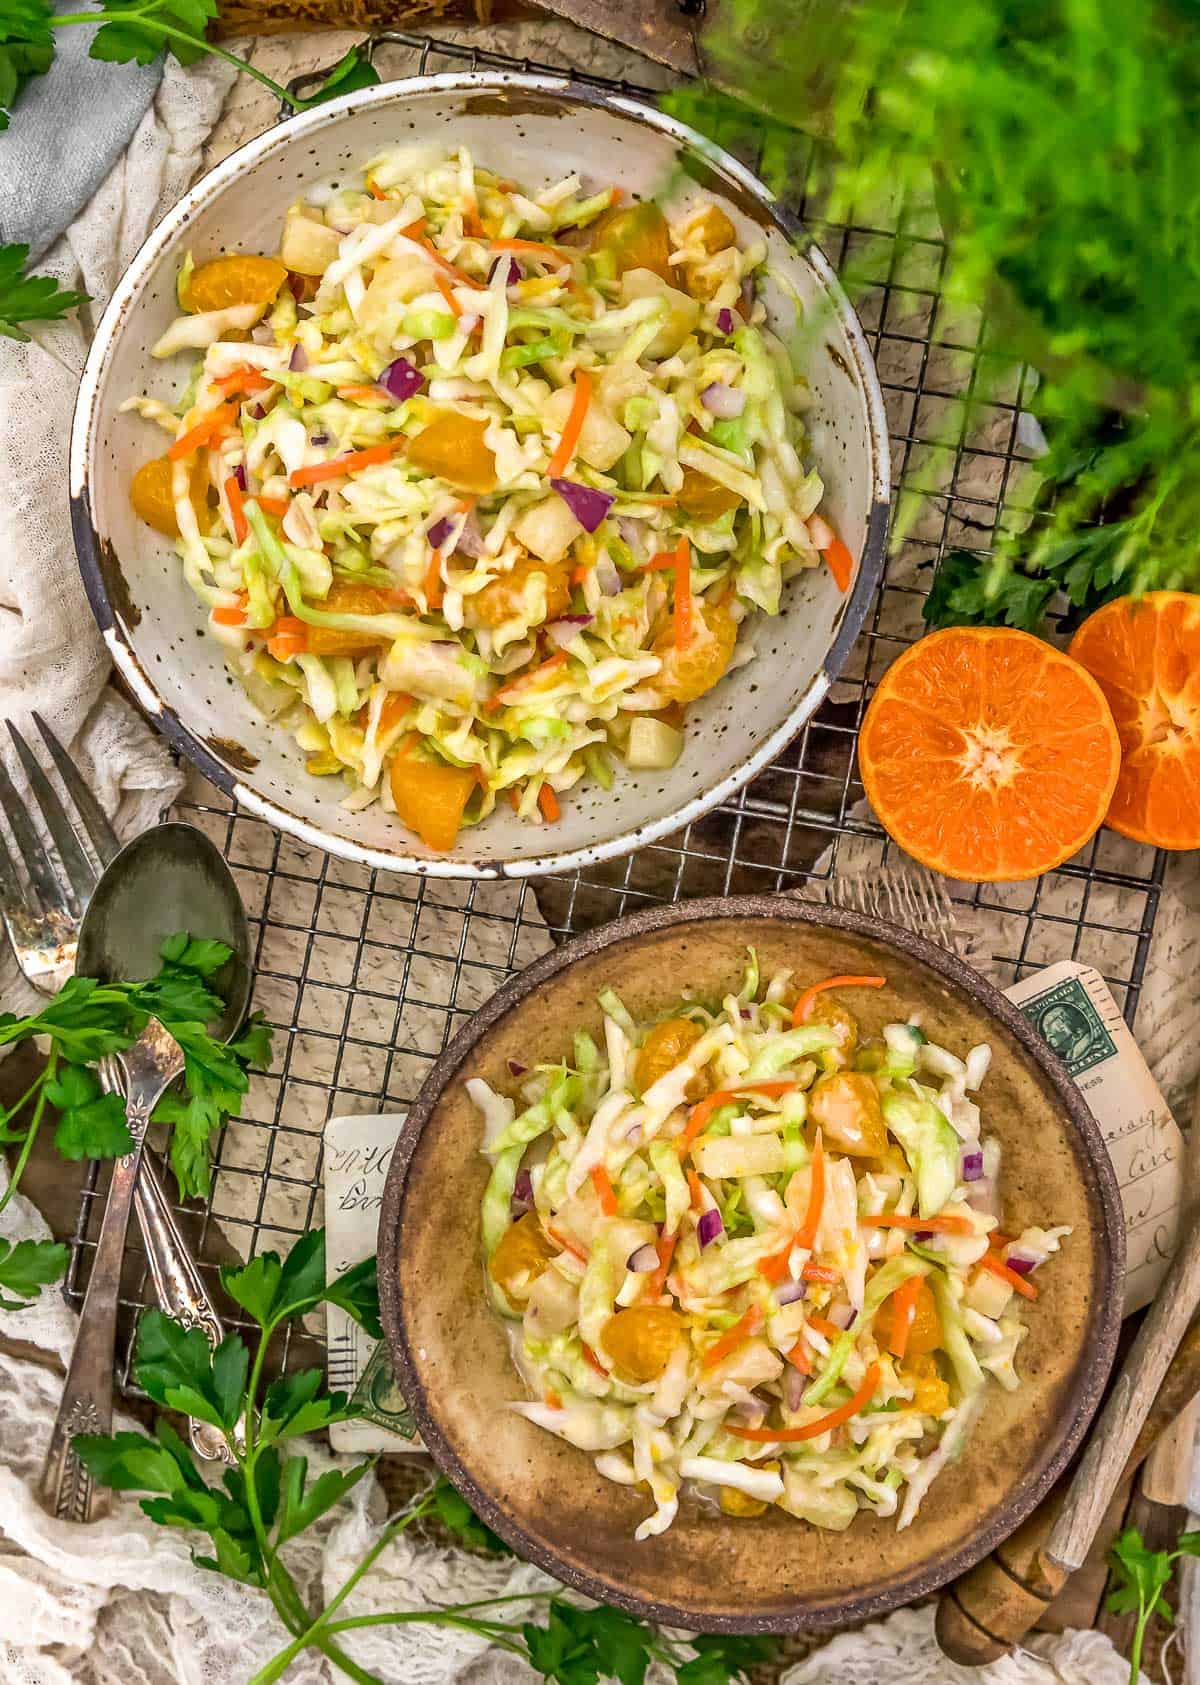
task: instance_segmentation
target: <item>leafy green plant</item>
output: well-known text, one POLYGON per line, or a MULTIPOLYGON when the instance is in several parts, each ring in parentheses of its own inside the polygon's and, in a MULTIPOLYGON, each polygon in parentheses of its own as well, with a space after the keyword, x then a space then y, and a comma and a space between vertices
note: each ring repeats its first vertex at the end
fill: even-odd
MULTIPOLYGON (((723 84, 745 91, 744 103, 701 86, 672 97, 675 110, 724 143, 761 150, 772 183, 786 193, 806 173, 822 188, 832 219, 886 229, 898 205, 935 206, 952 240, 941 287, 947 313, 983 312, 989 326, 970 401, 979 414, 1013 362, 1031 362, 1041 379, 1024 401, 1043 424, 1050 450, 1037 464, 1033 519, 997 533, 991 557, 957 551, 929 602, 931 622, 997 620, 1036 626, 1060 587, 1077 609, 1119 594, 1155 588, 1200 588, 1200 302, 1200 40, 1187 0, 811 0, 799 13, 790 0, 728 0, 702 41, 723 84), (1101 517, 1109 523, 1103 541, 1083 536, 1101 517)), ((901 507, 900 537, 913 513, 901 507)))
POLYGON ((1136 1618, 1130 1653, 1130 1685, 1138 1685, 1145 1634, 1151 1618, 1156 1614, 1168 1624, 1173 1624, 1174 1613, 1163 1594, 1171 1579, 1175 1562, 1185 1555, 1200 1556, 1200 1532, 1186 1532, 1180 1535, 1173 1551, 1150 1551, 1137 1528, 1128 1528, 1117 1537, 1109 1552, 1113 1586, 1106 1600, 1106 1608, 1115 1613, 1133 1613, 1136 1618))
POLYGON ((108 0, 95 9, 56 13, 46 0, 0 0, 0 130, 8 126, 8 115, 26 82, 49 69, 55 54, 55 31, 81 25, 100 25, 88 51, 92 58, 106 62, 149 64, 165 49, 187 66, 211 52, 254 78, 294 111, 301 111, 330 98, 379 82, 379 76, 358 47, 349 50, 310 97, 295 96, 256 67, 207 39, 207 30, 218 14, 217 0, 108 0))
MULTIPOLYGON (((152 1116, 172 1127, 170 1158, 183 1197, 208 1191, 210 1139, 227 1113, 235 1110, 248 1087, 247 1067, 270 1062, 270 1032, 257 1014, 228 1045, 214 1039, 205 1027, 222 1013, 224 1004, 212 981, 231 955, 224 943, 176 934, 162 943, 162 967, 155 977, 144 982, 108 984, 73 976, 47 1005, 28 1017, 0 1012, 0 1046, 14 1046, 41 1035, 50 1043, 46 1062, 29 1087, 0 1118, 0 1143, 18 1148, 7 1188, 0 1197, 1 1212, 16 1192, 49 1105, 59 1112, 53 1145, 67 1159, 115 1157, 131 1149, 122 1096, 104 1092, 92 1066, 103 1056, 124 1050, 136 1040, 150 1015, 159 1018, 179 1041, 186 1055, 181 1094, 164 1095, 152 1116)), ((62 1276, 68 1249, 50 1241, 21 1241, 14 1246, 0 1239, 0 1303, 9 1310, 32 1302, 40 1287, 62 1276)))
POLYGON ((285 1548, 348 1494, 373 1466, 375 1458, 310 1479, 308 1458, 295 1442, 355 1413, 345 1394, 326 1392, 320 1369, 303 1370, 266 1382, 266 1354, 273 1335, 324 1301, 338 1304, 377 1339, 380 1335, 375 1259, 367 1260, 326 1286, 324 1230, 304 1235, 284 1260, 271 1252, 221 1274, 222 1286, 257 1326, 251 1345, 231 1332, 214 1351, 199 1330, 187 1330, 158 1311, 147 1311, 140 1322, 134 1367, 137 1381, 157 1404, 213 1424, 227 1434, 236 1462, 210 1487, 188 1446, 163 1416, 151 1436, 135 1432, 77 1437, 73 1443, 96 1480, 117 1490, 148 1492, 140 1507, 157 1524, 206 1534, 211 1548, 193 1555, 197 1565, 259 1589, 269 1598, 292 1640, 254 1676, 249 1685, 273 1685, 306 1649, 316 1649, 360 1685, 381 1684, 348 1655, 340 1642, 344 1634, 365 1628, 423 1623, 466 1629, 528 1661, 555 1685, 597 1685, 602 1678, 642 1685, 651 1660, 671 1667, 678 1685, 724 1685, 773 1651, 770 1640, 700 1636, 680 1643, 610 1607, 580 1607, 557 1593, 526 1592, 439 1608, 345 1616, 339 1611, 396 1536, 423 1519, 435 1519, 470 1548, 504 1551, 505 1545, 479 1521, 454 1489, 438 1480, 388 1523, 375 1543, 323 1609, 307 1606, 284 1559, 285 1548), (513 1618, 531 1605, 541 1607, 543 1620, 513 1618))
POLYGON ((0 244, 0 336, 27 342, 29 336, 22 324, 32 322, 51 322, 59 320, 88 299, 88 294, 61 288, 56 280, 43 276, 25 276, 23 272, 30 251, 27 243, 0 244))

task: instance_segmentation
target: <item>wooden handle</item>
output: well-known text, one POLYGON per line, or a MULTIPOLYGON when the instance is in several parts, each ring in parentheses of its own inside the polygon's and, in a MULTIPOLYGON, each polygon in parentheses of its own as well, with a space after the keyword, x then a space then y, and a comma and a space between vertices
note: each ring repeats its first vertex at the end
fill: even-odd
MULTIPOLYGON (((1025 1523, 984 1560, 948 1588, 940 1599, 936 1622, 936 1638, 946 1655, 963 1666, 982 1666, 998 1660, 1037 1623, 1068 1577, 1066 1565, 1046 1555, 1046 1548, 1070 1495, 1074 1494, 1083 1469, 1082 1463, 1073 1478, 1061 1484, 1025 1523)), ((1186 1331, 1134 1439, 1126 1464, 1110 1482, 1101 1515, 1122 1475, 1134 1472, 1157 1438, 1200 1390, 1200 1320, 1186 1331)), ((1135 1343, 1125 1369, 1138 1349, 1135 1343)))

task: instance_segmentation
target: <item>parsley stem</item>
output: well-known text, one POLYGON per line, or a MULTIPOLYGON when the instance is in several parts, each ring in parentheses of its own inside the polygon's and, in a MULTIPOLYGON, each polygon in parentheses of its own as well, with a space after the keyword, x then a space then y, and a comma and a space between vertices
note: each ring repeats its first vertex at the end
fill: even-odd
POLYGON ((57 1048, 52 1046, 45 1068, 18 1103, 13 1112, 19 1111, 37 1089, 37 1098, 33 1114, 15 1163, 10 1173, 8 1186, 0 1197, 0 1212, 4 1209, 15 1193, 28 1160, 44 1114, 46 1103, 46 1085, 54 1079, 58 1058, 57 1048))
POLYGON ((193 49, 220 57, 267 88, 296 112, 304 109, 305 103, 247 61, 202 37, 130 11, 107 11, 102 8, 91 12, 55 15, 49 20, 54 28, 74 25, 103 23, 115 20, 128 27, 141 27, 150 36, 182 42, 193 49))
MULTIPOLYGON (((451 1613, 449 1609, 427 1609, 412 1611, 385 1612, 346 1618, 329 1626, 326 1631, 336 1633, 379 1626, 388 1626, 426 1623, 463 1629, 488 1638, 490 1642, 510 1652, 528 1658, 528 1651, 524 1645, 505 1635, 520 1632, 519 1628, 503 1623, 483 1621, 451 1613)), ((257 1678, 249 1685, 259 1685, 257 1678)))

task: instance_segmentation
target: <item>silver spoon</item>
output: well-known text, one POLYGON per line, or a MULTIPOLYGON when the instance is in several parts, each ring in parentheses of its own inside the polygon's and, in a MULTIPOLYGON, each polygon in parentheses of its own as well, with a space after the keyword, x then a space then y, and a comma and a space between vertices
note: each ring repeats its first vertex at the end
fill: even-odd
MULTIPOLYGON (((42 1478, 42 1500, 54 1514, 82 1522, 96 1512, 96 1494, 90 1477, 71 1450, 71 1437, 77 1432, 104 1433, 111 1429, 116 1324, 122 1260, 130 1210, 136 1201, 154 1282, 164 1309, 218 1341, 224 1331, 179 1230, 160 1181, 141 1154, 150 1111, 184 1066, 181 1048, 154 1019, 137 1044, 101 1071, 107 1086, 124 1085, 134 1151, 115 1162, 76 1341, 42 1478)), ((244 1018, 250 992, 249 933, 237 885, 216 846, 196 828, 173 822, 140 835, 112 860, 97 885, 80 930, 76 972, 106 980, 139 980, 159 970, 161 941, 178 930, 219 939, 234 951, 212 983, 227 1005, 211 1032, 228 1040, 244 1018)), ((223 1437, 206 1424, 192 1423, 194 1445, 206 1456, 229 1455, 223 1437)))

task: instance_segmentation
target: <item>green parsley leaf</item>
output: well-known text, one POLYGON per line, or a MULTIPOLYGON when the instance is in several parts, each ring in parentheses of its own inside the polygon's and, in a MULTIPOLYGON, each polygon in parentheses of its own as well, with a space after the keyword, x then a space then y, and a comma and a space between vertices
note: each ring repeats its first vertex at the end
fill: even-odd
POLYGON ((306 1488, 307 1458, 293 1455, 284 1464, 280 1497, 278 1541, 282 1543, 304 1531, 345 1496, 375 1464, 373 1458, 346 1470, 330 1469, 306 1488))
POLYGON ((249 1018, 237 1037, 229 1043, 230 1051, 248 1066, 264 1070, 269 1068, 272 1055, 272 1030, 267 1024, 261 1012, 256 1012, 249 1018))
POLYGON ((359 89, 379 84, 381 78, 360 47, 354 45, 333 68, 315 93, 299 103, 304 109, 359 89))
MULTIPOLYGON (((46 276, 26 276, 22 273, 29 254, 28 244, 20 243, 0 246, 0 335, 25 342, 30 337, 21 324, 58 321, 87 300, 88 294, 61 288, 57 280, 46 276)), ((9 16, 9 0, 4 0, 0 16, 0 106, 10 105, 23 81, 47 68, 53 55, 53 46, 6 41, 6 33, 13 25, 9 16)), ((23 15, 49 9, 19 0, 18 12, 23 15)), ((0 122, 0 129, 8 125, 0 122)))
POLYGON ((693 1659, 676 1668, 677 1685, 728 1685, 729 1680, 741 1680, 750 1668, 771 1661, 778 1650, 777 1640, 767 1637, 718 1634, 714 1635, 689 1635, 687 1642, 696 1653, 693 1659))
POLYGON ((214 1353, 202 1329, 187 1329, 155 1308, 145 1311, 139 1324, 134 1367, 138 1383, 159 1403, 209 1423, 228 1433, 233 1432, 243 1411, 249 1352, 238 1334, 227 1334, 214 1353))
POLYGON ((204 36, 208 23, 216 17, 216 0, 106 0, 102 11, 110 20, 98 30, 89 49, 91 58, 108 62, 150 64, 165 47, 185 66, 194 63, 209 51, 204 36), (192 38, 182 40, 178 32, 192 38))
POLYGON ((301 1236, 285 1259, 270 1251, 259 1255, 244 1266, 221 1268, 223 1289, 264 1328, 286 1319, 297 1318, 324 1300, 339 1305, 377 1339, 382 1336, 378 1300, 377 1267, 374 1256, 356 1265, 330 1284, 325 1281, 325 1230, 317 1228, 301 1236))
POLYGON ((479 1519, 458 1491, 444 1477, 440 1477, 432 1491, 432 1511, 444 1527, 465 1546, 495 1554, 513 1554, 505 1542, 479 1519))
POLYGON ((65 1065, 56 1078, 45 1082, 46 1098, 61 1112, 54 1136, 55 1147, 62 1156, 71 1160, 112 1157, 130 1152, 134 1144, 127 1125, 124 1098, 117 1093, 104 1093, 94 1072, 81 1065, 65 1065))
POLYGON ((194 972, 203 978, 211 977, 225 965, 232 955, 232 949, 226 944, 217 940, 193 938, 187 933, 177 933, 163 941, 160 952, 165 968, 174 967, 194 972))
POLYGON ((65 1271, 69 1257, 67 1245, 46 1240, 25 1239, 14 1243, 0 1237, 0 1308, 11 1310, 24 1309, 38 1297, 40 1288, 61 1278, 65 1271))
POLYGON ((347 1409, 348 1397, 343 1393, 323 1394, 324 1372, 318 1368, 285 1374, 270 1384, 265 1395, 260 1419, 259 1436, 264 1444, 321 1430, 336 1422, 350 1419, 353 1413, 347 1409))

